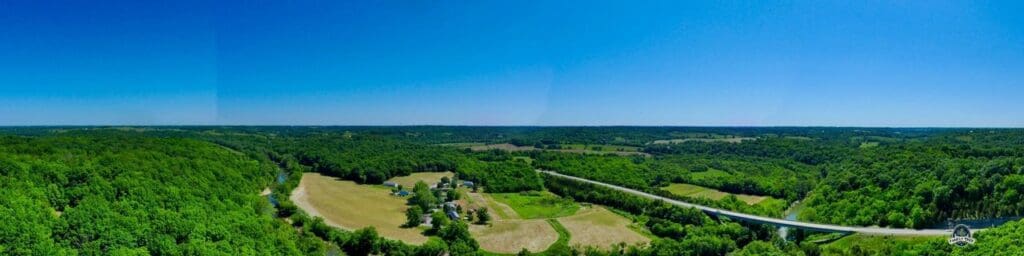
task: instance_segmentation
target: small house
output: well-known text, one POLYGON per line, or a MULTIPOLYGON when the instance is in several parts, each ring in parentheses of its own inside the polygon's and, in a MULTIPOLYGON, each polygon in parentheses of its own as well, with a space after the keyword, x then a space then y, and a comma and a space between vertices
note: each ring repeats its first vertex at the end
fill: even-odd
POLYGON ((452 210, 447 212, 447 216, 452 220, 459 220, 459 215, 456 211, 452 210))
POLYGON ((473 181, 463 181, 463 186, 470 187, 474 187, 475 185, 473 181))

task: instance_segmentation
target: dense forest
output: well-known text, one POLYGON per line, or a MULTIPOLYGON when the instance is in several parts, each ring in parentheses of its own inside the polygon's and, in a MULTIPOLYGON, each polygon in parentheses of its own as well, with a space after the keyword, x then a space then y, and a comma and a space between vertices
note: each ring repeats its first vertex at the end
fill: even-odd
POLYGON ((98 134, 33 138, 4 136, 0 138, 0 204, 0 217, 5 224, 0 229, 0 254, 11 255, 323 255, 324 249, 319 239, 302 236, 283 223, 274 220, 266 200, 258 196, 258 191, 268 184, 275 171, 231 150, 206 142, 187 139, 158 139, 119 133, 98 134))

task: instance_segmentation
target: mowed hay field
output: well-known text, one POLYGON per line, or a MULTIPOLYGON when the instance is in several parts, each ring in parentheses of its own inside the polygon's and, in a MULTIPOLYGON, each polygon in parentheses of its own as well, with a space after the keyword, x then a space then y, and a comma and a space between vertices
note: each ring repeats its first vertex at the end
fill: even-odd
POLYGON ((674 183, 662 189, 671 193, 682 196, 706 198, 714 200, 719 200, 731 194, 736 196, 740 200, 750 205, 757 204, 769 198, 764 196, 759 196, 739 194, 734 194, 700 186, 688 184, 674 183))
POLYGON ((424 181, 426 184, 431 185, 438 183, 442 177, 447 177, 452 178, 455 174, 451 172, 421 172, 419 173, 412 173, 411 175, 398 177, 394 177, 388 180, 396 183, 401 185, 407 190, 411 190, 418 181, 424 181))
POLYGON ((375 227, 381 236, 417 245, 425 243, 427 239, 420 229, 399 227, 405 222, 406 199, 390 195, 390 190, 382 186, 372 185, 359 185, 351 181, 339 180, 335 178, 314 173, 305 173, 302 178, 298 187, 292 192, 291 199, 300 208, 312 216, 318 216, 323 218, 327 224, 345 229, 352 230, 371 226, 375 227))
POLYGON ((516 253, 524 248, 532 252, 539 252, 545 250, 557 241, 558 237, 558 233, 544 220, 502 220, 494 221, 488 225, 470 225, 470 234, 477 240, 481 248, 489 252, 502 253, 516 253))
POLYGON ((592 246, 607 249, 612 245, 621 243, 630 244, 642 244, 650 242, 650 239, 629 228, 629 225, 633 222, 629 219, 614 213, 602 207, 594 206, 582 209, 575 215, 556 219, 570 232, 570 246, 592 246))

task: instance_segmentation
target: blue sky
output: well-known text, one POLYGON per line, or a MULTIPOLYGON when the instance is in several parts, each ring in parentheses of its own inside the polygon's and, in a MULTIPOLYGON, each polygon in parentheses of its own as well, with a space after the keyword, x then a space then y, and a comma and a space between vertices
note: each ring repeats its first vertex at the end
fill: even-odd
POLYGON ((585 6, 573 1, 367 1, 359 4, 352 1, 225 1, 109 2, 0 0, 0 125, 185 125, 189 124, 294 125, 411 125, 415 124, 498 125, 948 126, 1023 127, 1024 123, 1024 18, 1021 2, 819 1, 784 2, 752 1, 588 1, 585 6))

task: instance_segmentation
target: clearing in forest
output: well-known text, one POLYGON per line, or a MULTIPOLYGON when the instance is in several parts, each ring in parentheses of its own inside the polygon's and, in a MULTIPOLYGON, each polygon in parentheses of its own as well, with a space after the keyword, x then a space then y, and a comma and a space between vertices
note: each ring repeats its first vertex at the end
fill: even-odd
POLYGON ((740 194, 735 194, 695 185, 678 183, 674 183, 662 189, 676 195, 690 197, 695 197, 706 198, 714 200, 719 200, 731 194, 736 196, 740 200, 750 205, 753 205, 762 202, 769 197, 740 194))
POLYGON ((412 244, 423 244, 428 238, 421 234, 422 230, 414 228, 400 228, 405 221, 406 199, 390 195, 390 190, 381 186, 373 185, 359 185, 352 181, 341 180, 316 173, 304 173, 298 187, 292 192, 291 199, 300 208, 312 216, 322 217, 328 225, 350 230, 373 226, 381 236, 406 242, 412 244))
POLYGON ((388 180, 389 181, 394 182, 403 186, 407 190, 412 190, 412 189, 418 181, 422 181, 429 185, 439 183, 442 177, 447 177, 451 178, 455 175, 451 172, 419 172, 417 173, 412 173, 411 175, 398 177, 394 177, 388 180))
POLYGON ((603 207, 594 206, 585 208, 581 210, 574 215, 557 219, 570 233, 570 246, 592 246, 607 249, 614 244, 624 243, 628 245, 646 243, 650 242, 650 239, 638 233, 628 226, 632 224, 631 220, 608 210, 603 207))

